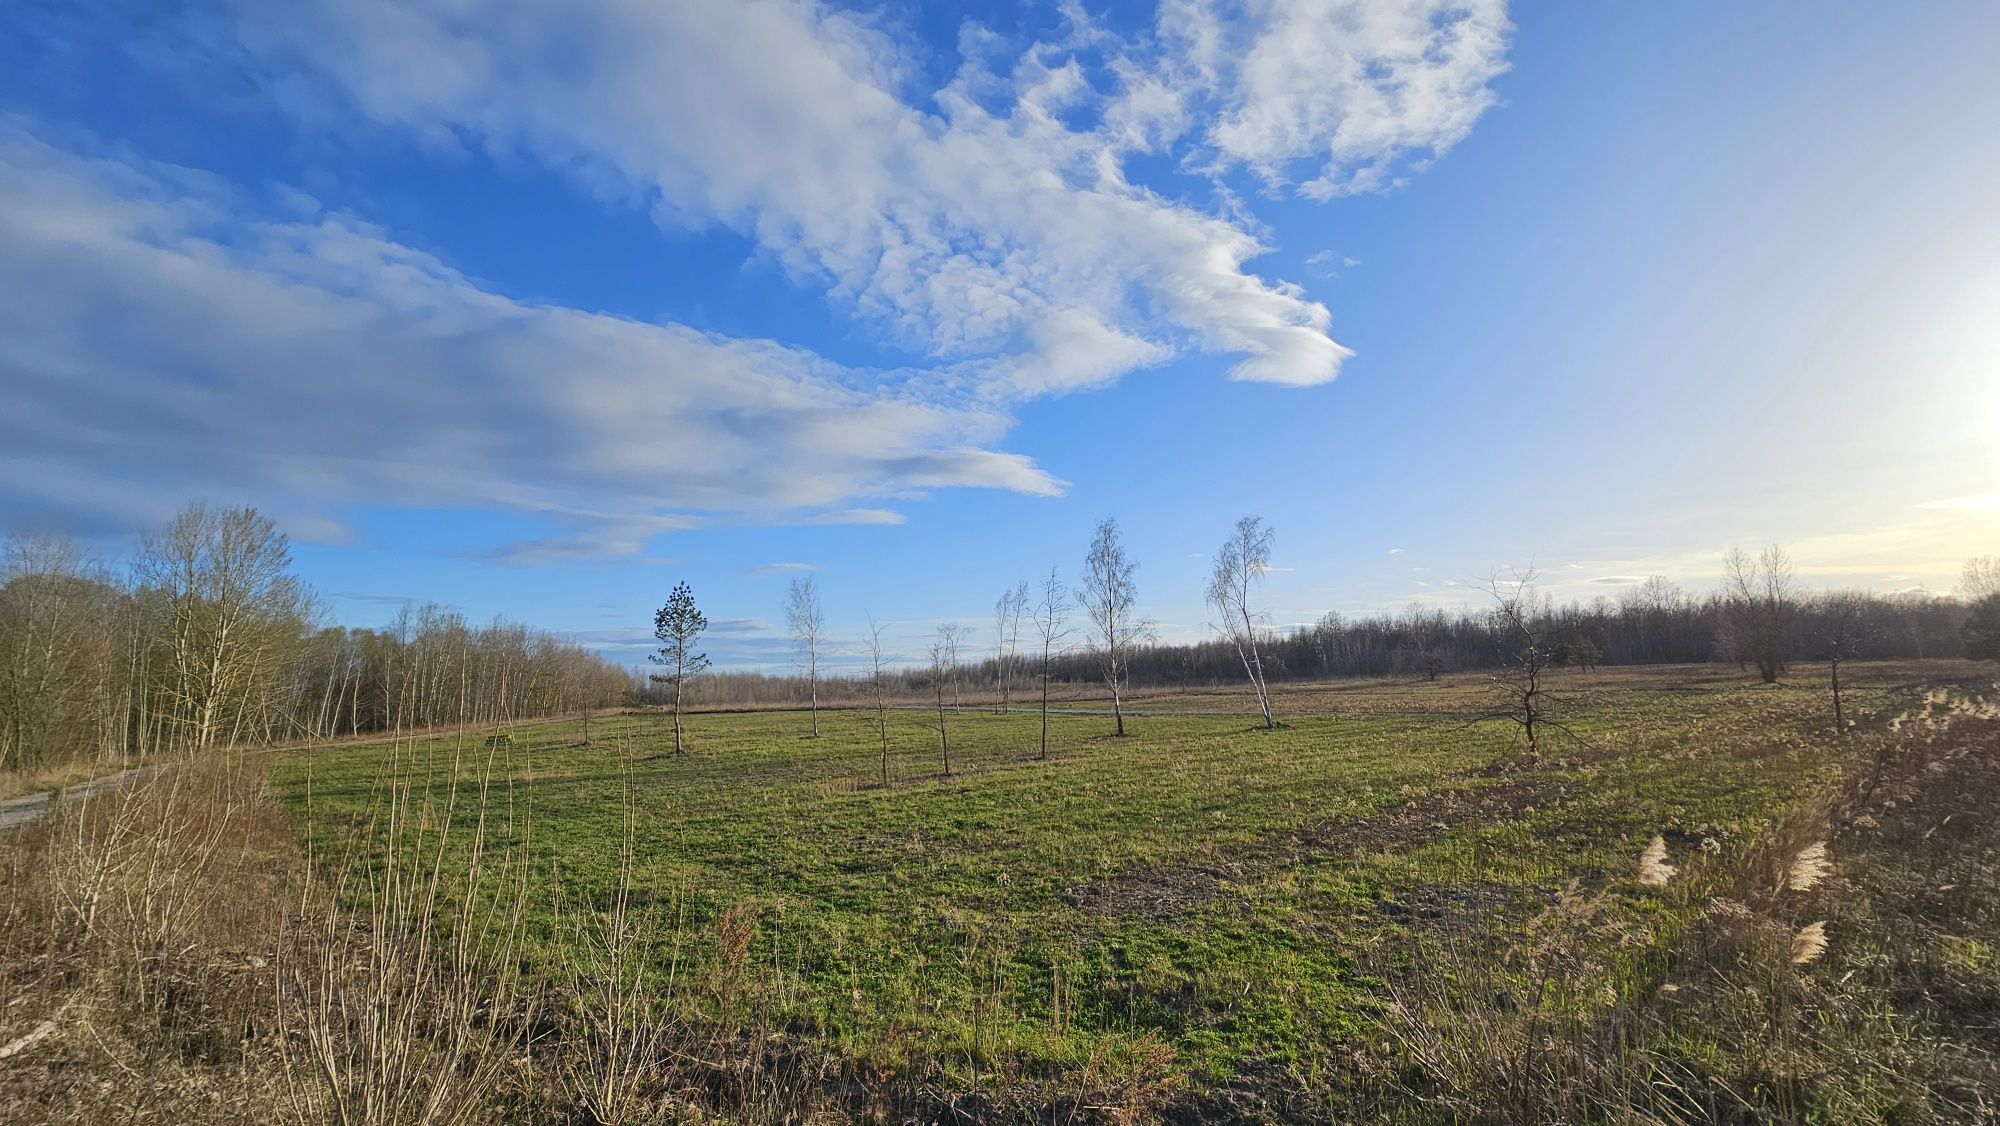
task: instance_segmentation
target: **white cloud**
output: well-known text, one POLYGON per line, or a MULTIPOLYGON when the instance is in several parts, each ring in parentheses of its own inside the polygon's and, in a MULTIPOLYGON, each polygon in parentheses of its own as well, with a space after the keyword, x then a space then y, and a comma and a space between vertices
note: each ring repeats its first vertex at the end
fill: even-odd
POLYGON ((816 514, 800 518, 795 523, 814 525, 899 525, 905 523, 906 518, 902 513, 880 508, 851 508, 816 514))
MULTIPOLYGON (((246 200, 191 193, 186 172, 120 160, 81 158, 0 122, 0 340, 0 428, 9 455, 0 461, 0 497, 13 512, 98 511, 109 525, 149 522, 190 496, 248 495, 287 511, 330 502, 489 506, 521 513, 561 533, 482 551, 494 561, 543 564, 642 555, 649 539, 727 513, 799 511, 810 522, 888 523, 896 514, 841 502, 952 486, 985 486, 1049 495, 1062 486, 1025 457, 984 448, 1010 425, 1005 413, 963 394, 927 390, 921 377, 850 371, 786 346, 505 298, 357 220, 332 214, 304 221, 259 217, 246 200)), ((303 513, 291 525, 312 534, 333 533, 335 525, 303 513)))
POLYGON ((1322 250, 1309 255, 1305 260, 1305 264, 1313 270, 1318 276, 1331 279, 1338 276, 1338 272, 1334 267, 1339 258, 1332 250, 1322 250))
POLYGON ((1407 171, 1420 168, 1461 141, 1496 98, 1489 84, 1507 69, 1504 58, 1511 29, 1502 0, 1162 0, 1155 33, 1158 56, 1124 65, 1124 95, 1111 116, 1137 149, 1158 147, 1158 139, 1198 131, 1213 172, 1246 166, 1274 190, 1292 181, 1295 165, 1310 177, 1297 185, 1298 194, 1319 200, 1395 187, 1407 171))
POLYGON ((1329 312, 1297 287, 1245 271, 1265 247, 1243 223, 1205 213, 1127 181, 1122 156, 1182 139, 1197 112, 1214 118, 1198 145, 1215 161, 1249 167, 1269 179, 1294 157, 1325 150, 1325 167, 1301 191, 1316 196, 1380 185, 1402 155, 1447 150, 1490 103, 1507 24, 1491 0, 1468 9, 1286 0, 1222 14, 1207 3, 1169 2, 1149 44, 1112 44, 1074 8, 1069 38, 998 59, 997 37, 969 27, 958 74, 934 93, 915 88, 918 70, 868 18, 807 0, 599 0, 502 4, 465 0, 317 0, 296 5, 238 4, 241 40, 276 67, 301 61, 331 77, 368 115, 436 137, 468 136, 497 153, 523 152, 585 178, 600 193, 649 205, 670 226, 726 225, 753 238, 800 280, 815 283, 902 343, 944 360, 987 361, 957 372, 1002 399, 1099 385, 1190 348, 1236 355, 1232 378, 1306 386, 1332 379, 1351 352, 1328 337, 1329 312), (1101 63, 1117 93, 1105 99, 1088 69, 1101 63))
POLYGON ((792 574, 816 571, 822 568, 820 564, 796 562, 779 562, 758 566, 747 572, 747 577, 764 577, 782 574, 792 574))
POLYGON ((1387 554, 1391 556, 1399 555, 1404 553, 1404 549, 1400 547, 1392 547, 1388 550, 1387 554))

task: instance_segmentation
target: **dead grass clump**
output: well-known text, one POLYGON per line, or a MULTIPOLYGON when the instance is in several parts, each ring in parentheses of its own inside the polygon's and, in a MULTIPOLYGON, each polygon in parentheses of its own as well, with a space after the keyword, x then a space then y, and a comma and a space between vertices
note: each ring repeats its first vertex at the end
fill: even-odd
POLYGON ((276 1091, 271 1064, 272 1025, 266 1002, 275 935, 295 852, 260 776, 233 755, 169 765, 141 785, 105 789, 58 805, 43 822, 0 836, 0 867, 9 893, 0 912, 0 1049, 0 1119, 15 1121, 94 1121, 179 1122, 214 1120, 249 1096, 267 1099, 276 1091))

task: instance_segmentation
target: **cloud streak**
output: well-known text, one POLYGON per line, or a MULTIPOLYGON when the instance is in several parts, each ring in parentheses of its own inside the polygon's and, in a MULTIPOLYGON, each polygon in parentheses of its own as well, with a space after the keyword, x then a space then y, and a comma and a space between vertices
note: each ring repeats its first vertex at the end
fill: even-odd
POLYGON ((0 306, 0 410, 10 455, 0 466, 0 490, 17 513, 48 505, 107 509, 111 522, 219 489, 340 502, 486 506, 536 517, 562 534, 486 550, 491 561, 538 564, 641 555, 652 537, 698 525, 706 514, 762 511, 830 522, 891 523, 895 515, 842 502, 967 485, 1052 495, 1061 484, 1027 458, 986 448, 1010 425, 1005 414, 981 403, 838 366, 794 348, 503 297, 349 215, 319 215, 302 221, 253 215, 244 199, 189 193, 185 170, 76 155, 17 128, 0 130, 0 282, 14 298, 0 306))

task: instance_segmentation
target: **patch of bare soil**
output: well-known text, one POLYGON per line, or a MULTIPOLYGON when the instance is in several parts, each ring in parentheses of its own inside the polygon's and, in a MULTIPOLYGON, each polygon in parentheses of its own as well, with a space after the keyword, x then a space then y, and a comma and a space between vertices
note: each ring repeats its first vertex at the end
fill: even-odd
POLYGON ((1185 1094, 1165 1108, 1162 1121, 1170 1126, 1192 1126, 1210 1123, 1334 1122, 1336 1111, 1322 1095, 1305 1087, 1283 1064, 1258 1057, 1241 1063, 1226 1082, 1185 1094))

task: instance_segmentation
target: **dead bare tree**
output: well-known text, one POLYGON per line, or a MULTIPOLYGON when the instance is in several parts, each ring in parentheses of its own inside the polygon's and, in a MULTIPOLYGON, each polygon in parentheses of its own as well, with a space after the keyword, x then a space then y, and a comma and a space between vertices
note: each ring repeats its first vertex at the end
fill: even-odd
POLYGON ((1266 729, 1276 728, 1257 636, 1260 628, 1267 625, 1266 614, 1251 607, 1252 595, 1269 569, 1275 533, 1253 514, 1241 518, 1230 536, 1216 552, 1206 598, 1220 619, 1216 628, 1232 643, 1249 679, 1266 729))
POLYGON ((1029 601, 1029 587, 1025 580, 1005 592, 995 603, 995 653, 1001 685, 1002 697, 1000 711, 1005 713, 1011 710, 1011 685, 1014 674, 1022 616, 1027 612, 1029 601))
POLYGON ((1774 545, 1763 550, 1755 560, 1740 549, 1732 549, 1725 557, 1724 592, 1727 636, 1736 659, 1755 665, 1763 682, 1774 683, 1785 671, 1786 636, 1795 615, 1797 602, 1792 562, 1782 548, 1774 545))
POLYGON ((1082 584, 1076 595, 1090 622, 1103 675, 1111 694, 1117 737, 1126 734, 1122 706, 1122 689, 1131 649, 1153 634, 1152 623, 1135 616, 1136 586, 1133 576, 1137 565, 1128 559, 1115 518, 1106 518, 1098 525, 1085 559, 1082 584))
POLYGON ((1060 654, 1072 632, 1068 622, 1069 593, 1053 567, 1043 584, 1039 601, 1035 605, 1035 628, 1042 644, 1038 672, 1041 701, 1040 759, 1046 761, 1049 756, 1049 703, 1055 656, 1060 654))
POLYGON ((815 578, 808 575, 793 580, 789 588, 785 611, 787 623, 797 650, 797 665, 807 678, 809 691, 810 737, 817 738, 819 734, 817 723, 817 682, 820 660, 820 648, 825 622, 815 578))

